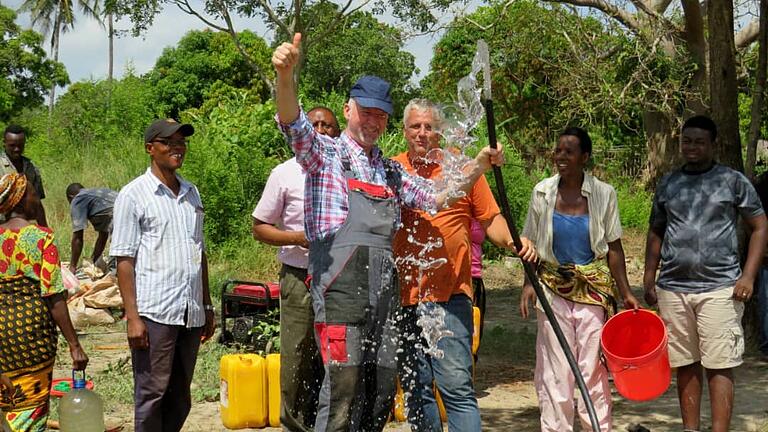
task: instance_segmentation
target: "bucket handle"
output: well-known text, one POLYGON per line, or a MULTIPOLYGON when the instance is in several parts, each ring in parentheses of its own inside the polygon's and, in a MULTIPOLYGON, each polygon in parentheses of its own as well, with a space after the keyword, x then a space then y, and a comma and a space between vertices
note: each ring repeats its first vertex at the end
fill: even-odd
POLYGON ((620 373, 632 369, 637 369, 640 367, 632 364, 625 364, 621 369, 614 370, 608 367, 608 363, 603 351, 602 346, 599 351, 599 360, 609 372, 613 373, 611 374, 620 373))

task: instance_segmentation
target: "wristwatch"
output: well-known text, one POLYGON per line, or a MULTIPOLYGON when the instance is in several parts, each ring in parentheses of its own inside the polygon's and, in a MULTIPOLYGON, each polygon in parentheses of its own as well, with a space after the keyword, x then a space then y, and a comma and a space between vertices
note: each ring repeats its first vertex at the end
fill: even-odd
POLYGON ((211 304, 205 304, 204 306, 204 310, 209 311, 214 311, 214 306, 211 304))

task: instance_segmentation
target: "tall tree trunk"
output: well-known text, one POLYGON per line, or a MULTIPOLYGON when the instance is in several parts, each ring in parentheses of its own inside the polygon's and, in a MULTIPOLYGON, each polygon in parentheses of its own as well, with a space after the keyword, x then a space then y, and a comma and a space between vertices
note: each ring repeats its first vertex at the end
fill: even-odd
MULTIPOLYGON (((686 49, 696 66, 691 82, 691 86, 694 90, 685 102, 684 118, 691 115, 704 113, 707 109, 706 101, 708 97, 709 90, 707 48, 704 25, 704 16, 702 8, 698 0, 681 0, 684 13, 685 31, 683 37, 686 49)), ((673 54, 682 62, 687 61, 680 54, 673 54)))
POLYGON ((673 114, 657 111, 646 110, 643 114, 643 123, 647 141, 647 164, 643 178, 643 182, 648 189, 654 189, 660 177, 678 165, 680 160, 678 149, 678 144, 674 132, 676 129, 676 122, 673 114))
MULTIPOLYGON (((56 17, 54 21, 54 25, 51 42, 51 48, 54 62, 58 62, 59 54, 59 44, 61 28, 61 16, 60 12, 56 12, 56 17)), ((55 100, 56 83, 54 81, 51 85, 49 96, 49 117, 52 117, 55 100)))
POLYGON ((762 123, 762 113, 764 102, 764 98, 768 61, 768 0, 761 0, 760 5, 760 20, 758 61, 753 92, 753 97, 751 109, 751 117, 747 151, 747 159, 745 169, 745 174, 751 179, 754 174, 754 168, 756 160, 756 153, 757 143, 762 123))
POLYGON ((108 62, 108 80, 111 81, 113 80, 114 51, 114 36, 113 17, 113 13, 107 14, 108 26, 108 37, 109 41, 108 53, 109 57, 108 62))
POLYGON ((736 69, 733 17, 733 2, 729 0, 709 1, 707 11, 709 35, 710 83, 710 105, 713 119, 718 125, 718 140, 719 144, 716 154, 718 161, 739 171, 743 171, 738 113, 738 95, 736 69))

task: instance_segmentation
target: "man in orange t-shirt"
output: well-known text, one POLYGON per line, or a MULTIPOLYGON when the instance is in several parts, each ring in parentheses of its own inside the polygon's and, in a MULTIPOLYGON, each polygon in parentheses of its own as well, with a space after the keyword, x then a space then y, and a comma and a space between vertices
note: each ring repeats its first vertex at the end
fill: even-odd
MULTIPOLYGON (((402 354, 398 364, 401 371, 400 380, 407 397, 408 419, 413 431, 443 431, 432 385, 434 379, 444 403, 448 418, 449 431, 477 431, 481 429, 479 410, 472 383, 472 300, 470 227, 472 218, 478 220, 493 243, 514 251, 513 241, 485 178, 481 176, 468 195, 460 199, 449 208, 431 216, 425 212, 403 208, 401 212, 402 227, 394 236, 393 249, 397 264, 403 309, 402 332, 402 354), (454 334, 440 338, 437 346, 445 355, 441 358, 430 356, 419 346, 427 346, 417 322, 419 316, 417 304, 427 302, 445 311, 445 327, 454 334)), ((439 108, 428 100, 416 98, 405 107, 403 122, 408 151, 393 158, 409 172, 433 180, 442 174, 439 137, 437 130, 442 120, 442 114, 439 108)), ((527 239, 522 240, 527 247, 522 252, 524 259, 535 260, 535 251, 527 239)))

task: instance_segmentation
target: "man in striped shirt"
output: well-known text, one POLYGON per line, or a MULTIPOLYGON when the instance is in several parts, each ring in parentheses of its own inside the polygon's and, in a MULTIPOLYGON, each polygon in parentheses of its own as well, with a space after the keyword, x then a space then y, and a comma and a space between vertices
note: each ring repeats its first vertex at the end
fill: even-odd
POLYGON ((377 77, 364 76, 356 82, 344 107, 347 128, 337 140, 317 133, 298 105, 292 72, 299 59, 301 35, 296 33, 292 43, 284 43, 276 49, 272 58, 277 74, 276 97, 277 119, 300 164, 306 170, 305 201, 305 229, 310 248, 309 269, 312 280, 310 287, 315 315, 315 334, 325 368, 325 375, 320 395, 315 431, 381 431, 385 425, 395 393, 396 360, 399 338, 396 319, 400 311, 395 267, 392 255, 392 237, 398 225, 401 205, 431 211, 446 208, 470 190, 475 181, 494 164, 502 162, 501 154, 489 148, 483 149, 467 170, 467 177, 454 185, 451 191, 435 192, 431 181, 406 174, 399 164, 383 157, 377 143, 393 110, 389 83, 377 77))
POLYGON ((154 121, 145 132, 145 150, 150 156, 151 164, 147 171, 124 187, 119 193, 114 206, 113 233, 110 255, 116 257, 118 281, 127 320, 127 335, 131 350, 135 385, 135 431, 140 432, 178 432, 182 427, 191 407, 190 387, 200 342, 212 337, 215 328, 213 308, 209 292, 206 255, 203 240, 203 206, 197 188, 175 173, 182 165, 187 149, 186 138, 194 133, 193 126, 168 119, 154 121))

